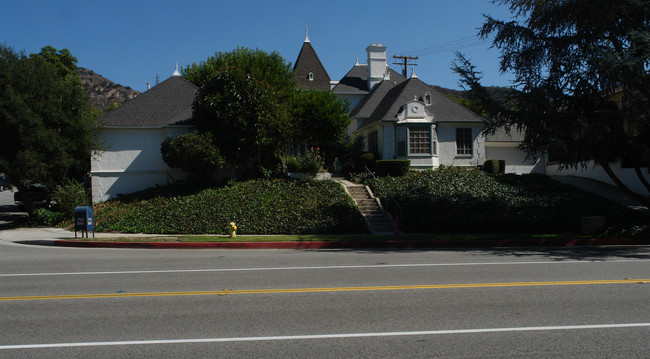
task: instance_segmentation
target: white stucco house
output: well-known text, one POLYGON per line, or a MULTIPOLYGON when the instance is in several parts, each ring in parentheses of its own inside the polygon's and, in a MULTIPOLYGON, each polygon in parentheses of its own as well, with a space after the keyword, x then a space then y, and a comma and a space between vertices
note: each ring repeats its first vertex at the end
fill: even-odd
POLYGON ((333 84, 333 92, 340 97, 348 99, 351 104, 349 135, 357 134, 364 137, 366 151, 375 153, 379 159, 409 159, 413 169, 432 169, 442 166, 453 166, 474 167, 482 165, 486 159, 505 159, 507 173, 521 173, 544 172, 543 159, 528 159, 525 154, 516 147, 521 141, 516 134, 497 133, 493 135, 484 135, 485 119, 456 103, 438 90, 420 80, 414 72, 407 78, 390 68, 387 63, 386 47, 381 44, 372 44, 366 48, 368 62, 365 66, 358 63, 337 83, 333 84))
POLYGON ((185 174, 181 170, 169 168, 162 158, 160 147, 165 138, 177 136, 193 129, 189 122, 192 115, 192 104, 198 88, 181 77, 177 69, 170 78, 155 86, 98 119, 101 128, 100 133, 104 149, 95 153, 91 159, 92 202, 98 202, 159 185, 166 185, 185 178, 185 174))

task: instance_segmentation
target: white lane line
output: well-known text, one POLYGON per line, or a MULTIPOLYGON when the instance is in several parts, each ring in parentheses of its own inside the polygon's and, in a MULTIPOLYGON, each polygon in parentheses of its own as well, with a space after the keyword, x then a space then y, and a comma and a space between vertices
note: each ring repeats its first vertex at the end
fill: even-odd
POLYGON ((323 339, 369 338, 374 337, 416 336, 439 335, 469 334, 486 333, 513 332, 545 331, 609 329, 627 328, 650 327, 650 323, 627 323, 621 324, 578 325, 564 326, 551 326, 527 327, 471 329, 420 331, 395 332, 356 333, 309 335, 279 336, 247 337, 182 339, 160 340, 119 341, 101 342, 58 343, 38 344, 0 345, 0 350, 57 348, 108 346, 139 345, 166 344, 187 344, 210 343, 239 342, 270 341, 304 340, 323 339))
POLYGON ((108 271, 86 272, 63 272, 41 273, 12 273, 0 274, 0 277, 52 276, 87 275, 105 275, 128 274, 176 273, 217 272, 235 272, 258 271, 274 271, 307 270, 336 269, 358 269, 381 268, 429 267, 466 266, 514 265, 536 265, 579 264, 608 263, 619 263, 650 262, 650 259, 632 259, 630 260, 580 260, 558 261, 539 261, 517 262, 496 262, 462 263, 440 263, 418 264, 392 264, 358 265, 322 266, 271 267, 241 268, 184 269, 172 270, 152 270, 130 271, 108 271))

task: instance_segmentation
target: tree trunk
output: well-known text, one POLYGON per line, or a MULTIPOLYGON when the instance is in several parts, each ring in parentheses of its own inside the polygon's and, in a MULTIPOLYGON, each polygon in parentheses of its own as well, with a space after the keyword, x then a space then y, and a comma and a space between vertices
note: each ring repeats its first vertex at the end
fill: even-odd
POLYGON ((635 167, 635 172, 637 175, 642 184, 643 184, 648 192, 650 192, 650 183, 648 183, 640 169, 640 167, 636 166, 635 167))
POLYGON ((646 206, 650 208, 650 200, 644 196, 640 195, 633 191, 622 182, 616 175, 612 170, 609 165, 609 164, 604 161, 602 162, 597 162, 605 171, 612 181, 625 193, 637 201, 646 206))

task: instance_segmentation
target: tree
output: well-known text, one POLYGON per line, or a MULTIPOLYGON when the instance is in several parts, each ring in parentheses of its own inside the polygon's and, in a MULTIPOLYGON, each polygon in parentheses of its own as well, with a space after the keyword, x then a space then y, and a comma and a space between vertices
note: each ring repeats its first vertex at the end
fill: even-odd
POLYGON ((179 168, 189 173, 194 181, 201 184, 205 184, 209 183, 215 170, 222 167, 224 161, 218 150, 213 144, 212 134, 208 133, 204 133, 190 132, 191 133, 182 134, 177 137, 169 137, 164 140, 161 146, 162 159, 171 167, 179 168))
POLYGON ((239 69, 226 68, 218 71, 199 88, 193 107, 193 118, 201 131, 209 132, 213 135, 215 143, 228 162, 235 165, 244 164, 252 160, 256 166, 269 166, 290 141, 292 132, 288 114, 287 104, 280 101, 279 95, 270 84, 253 78, 239 69))
POLYGON ((530 153, 550 151, 563 166, 585 165, 589 159, 603 167, 613 181, 630 194, 639 198, 618 179, 608 164, 615 158, 627 158, 636 168, 639 176, 650 189, 638 168, 643 164, 648 165, 650 150, 650 7, 643 0, 560 0, 551 2, 531 0, 499 0, 493 2, 509 7, 514 19, 506 22, 488 16, 478 35, 485 39, 494 35, 493 46, 501 51, 500 71, 514 73, 514 95, 511 101, 512 107, 504 107, 492 100, 480 83, 481 76, 469 60, 460 54, 454 68, 461 76, 461 82, 470 88, 470 92, 475 99, 480 99, 492 122, 490 129, 515 127, 525 132, 522 148, 530 153), (622 95, 622 100, 617 103, 611 100, 622 95))
POLYGON ((289 112, 291 99, 295 92, 297 84, 290 66, 277 52, 269 53, 263 51, 237 47, 233 52, 225 53, 220 52, 199 65, 195 64, 182 70, 185 78, 197 85, 199 89, 193 107, 193 117, 199 129, 212 134, 215 144, 228 162, 234 165, 246 165, 252 161, 254 166, 272 167, 292 138, 293 130, 289 112))
POLYGON ((349 101, 339 99, 336 95, 328 91, 312 90, 297 91, 293 101, 292 110, 292 116, 296 125, 296 134, 295 138, 300 139, 308 147, 316 147, 320 148, 326 157, 326 163, 332 161, 336 151, 342 147, 350 123, 349 116, 349 101))
MULTIPOLYGON (((0 44, 0 172, 4 172, 15 186, 29 199, 30 186, 35 183, 40 183, 52 188, 67 178, 81 178, 89 169, 90 154, 99 146, 92 110, 77 74, 60 67, 52 60, 59 59, 48 50, 46 55, 34 54, 27 56, 23 53, 17 54, 12 48, 0 44)), ((70 59, 68 50, 62 50, 63 64, 70 59)), ((30 201, 24 204, 31 214, 34 209, 30 201)), ((76 59, 72 58, 72 63, 76 63, 76 59)))

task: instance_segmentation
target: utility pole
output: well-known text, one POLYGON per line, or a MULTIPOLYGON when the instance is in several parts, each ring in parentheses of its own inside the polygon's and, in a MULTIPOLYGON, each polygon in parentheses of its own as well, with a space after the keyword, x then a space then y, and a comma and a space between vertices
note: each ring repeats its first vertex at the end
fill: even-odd
POLYGON ((409 65, 413 66, 417 66, 417 64, 413 63, 408 63, 408 60, 416 60, 418 59, 417 55, 416 57, 404 56, 393 56, 394 59, 400 59, 404 61, 400 62, 394 62, 393 64, 399 65, 403 66, 402 76, 407 77, 407 68, 409 65))

